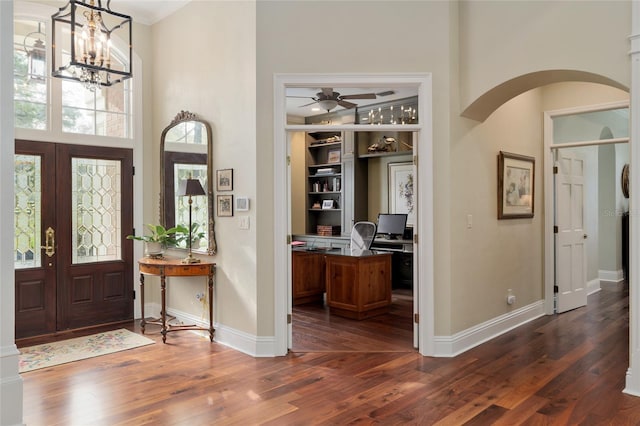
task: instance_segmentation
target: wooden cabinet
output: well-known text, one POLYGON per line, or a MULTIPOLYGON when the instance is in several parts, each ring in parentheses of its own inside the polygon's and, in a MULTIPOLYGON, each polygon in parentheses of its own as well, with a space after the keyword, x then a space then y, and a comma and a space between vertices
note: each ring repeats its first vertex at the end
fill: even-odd
POLYGON ((327 295, 327 304, 330 308, 330 312, 337 315, 360 320, 387 312, 391 303, 392 284, 391 279, 391 253, 363 256, 356 256, 329 254, 325 255, 326 269, 327 295))
POLYGON ((292 253, 292 281, 293 305, 309 303, 322 303, 325 291, 325 268, 324 251, 302 251, 294 250, 292 253))

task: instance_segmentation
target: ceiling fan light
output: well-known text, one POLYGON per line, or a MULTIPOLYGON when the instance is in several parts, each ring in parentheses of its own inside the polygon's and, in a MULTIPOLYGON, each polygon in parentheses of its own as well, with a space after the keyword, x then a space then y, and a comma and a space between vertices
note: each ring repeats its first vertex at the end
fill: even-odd
POLYGON ((324 100, 319 100, 318 103, 320 107, 327 111, 329 111, 334 108, 338 105, 338 101, 330 99, 326 99, 324 100))

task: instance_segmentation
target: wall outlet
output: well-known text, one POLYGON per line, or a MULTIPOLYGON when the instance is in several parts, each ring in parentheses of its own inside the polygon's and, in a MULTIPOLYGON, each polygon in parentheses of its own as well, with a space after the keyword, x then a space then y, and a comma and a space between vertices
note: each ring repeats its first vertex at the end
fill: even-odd
POLYGON ((512 305, 514 304, 516 300, 516 296, 513 294, 512 289, 508 289, 507 299, 506 300, 508 305, 512 305))

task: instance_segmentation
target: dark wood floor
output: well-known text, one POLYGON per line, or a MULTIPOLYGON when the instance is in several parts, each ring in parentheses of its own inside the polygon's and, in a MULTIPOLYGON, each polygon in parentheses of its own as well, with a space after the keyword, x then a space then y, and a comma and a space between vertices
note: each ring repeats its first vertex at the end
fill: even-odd
POLYGON ((353 351, 322 351, 296 352, 280 358, 252 358, 188 332, 169 334, 167 344, 163 345, 158 334, 152 335, 159 343, 145 347, 23 374, 24 384, 24 421, 29 425, 197 425, 230 424, 305 425, 316 424, 339 425, 353 424, 482 425, 493 424, 564 425, 585 424, 640 425, 640 399, 622 393, 628 361, 628 292, 625 285, 608 285, 600 292, 590 296, 588 306, 561 315, 545 316, 452 359, 422 357, 414 351, 365 352, 353 351))
POLYGON ((310 304, 293 306, 293 328, 292 352, 317 352, 322 351, 339 352, 343 351, 380 352, 413 352, 417 350, 413 348, 413 299, 411 290, 399 289, 393 291, 392 302, 388 313, 360 321, 329 314, 329 307, 319 304, 310 304))

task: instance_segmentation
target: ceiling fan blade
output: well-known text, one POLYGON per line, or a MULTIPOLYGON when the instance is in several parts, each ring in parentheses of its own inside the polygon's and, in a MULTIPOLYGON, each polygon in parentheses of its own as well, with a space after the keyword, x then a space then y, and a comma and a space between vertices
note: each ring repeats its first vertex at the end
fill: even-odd
POLYGON ((310 96, 298 96, 288 95, 285 97, 290 98, 296 98, 311 99, 315 99, 314 97, 310 96))
POLYGON ((346 95, 340 96, 340 99, 376 99, 376 94, 374 93, 368 93, 364 94, 358 94, 346 95))
POLYGON ((317 103, 317 101, 315 100, 312 102, 307 104, 301 105, 298 107, 300 108, 309 106, 317 103))
POLYGON ((349 102, 346 101, 341 99, 342 100, 338 100, 338 104, 343 107, 347 109, 351 109, 357 107, 357 105, 353 103, 349 102))

